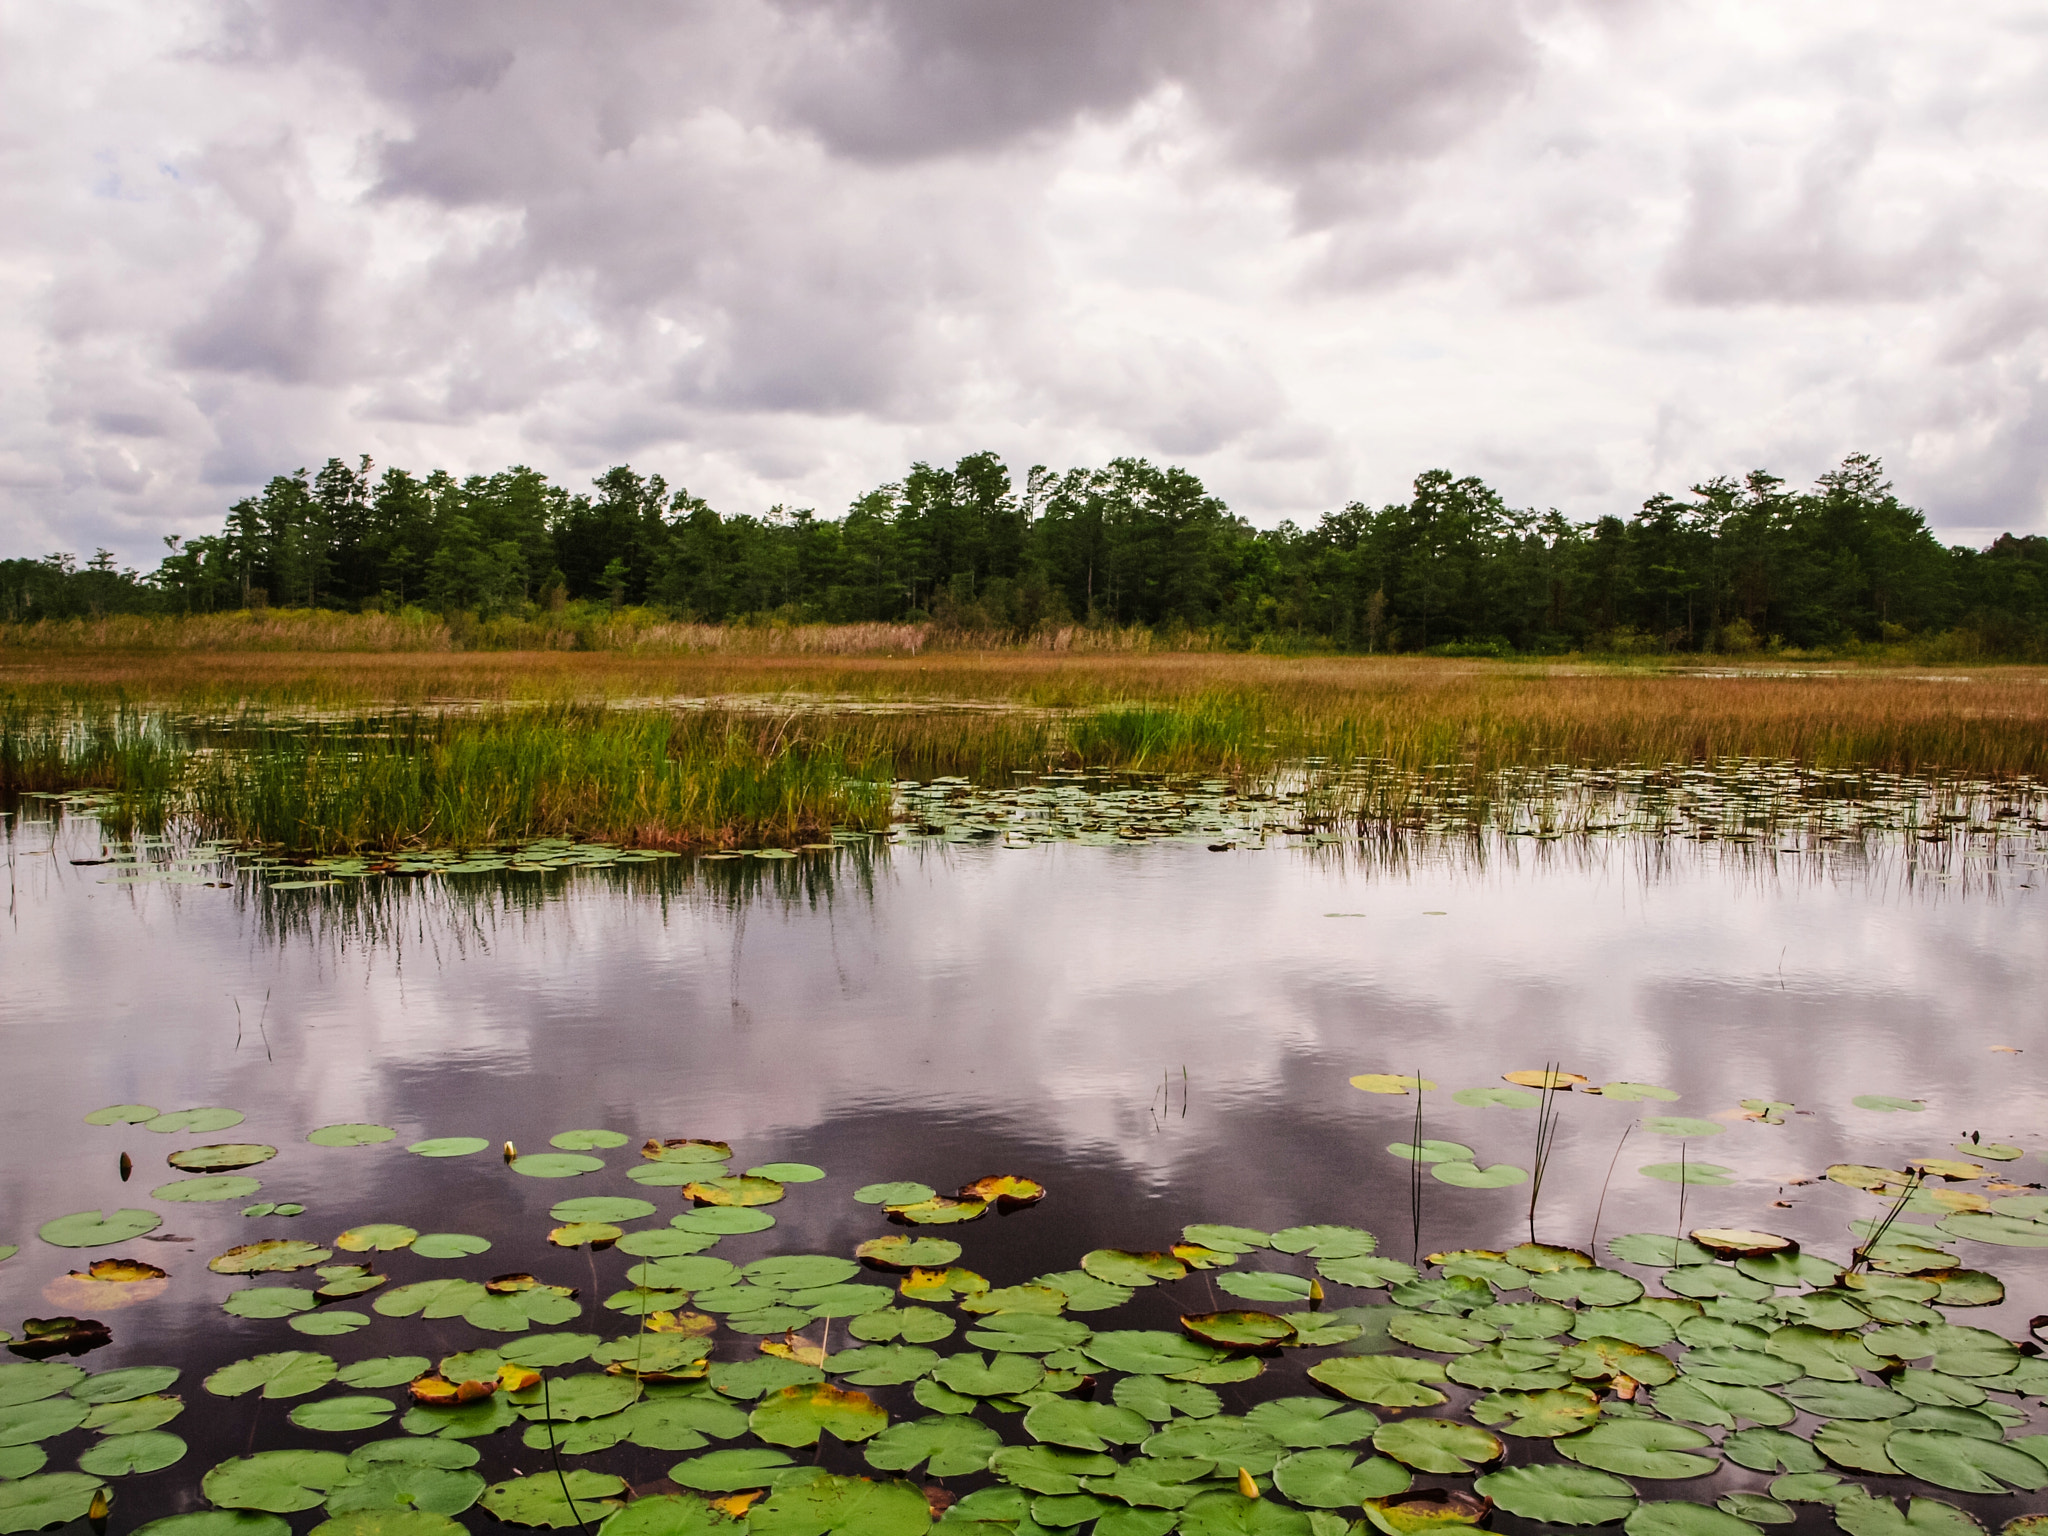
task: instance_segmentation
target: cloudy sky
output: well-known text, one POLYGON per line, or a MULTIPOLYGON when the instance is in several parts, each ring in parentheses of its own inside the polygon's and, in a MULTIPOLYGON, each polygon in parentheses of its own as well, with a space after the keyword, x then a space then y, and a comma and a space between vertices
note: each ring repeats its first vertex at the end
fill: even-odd
POLYGON ((1992 0, 1956 12, 1897 0, 1266 0, 607 0, 606 4, 0 0, 0 555, 105 546, 152 561, 160 533, 211 531, 228 503, 274 473, 339 455, 470 473, 522 460, 575 485, 618 461, 662 472, 733 512, 785 501, 831 512, 912 462, 994 447, 1018 469, 1135 454, 1186 464, 1258 522, 1395 497, 1427 466, 1485 475, 1515 504, 1626 514, 1649 492, 1762 465, 1802 482, 1854 450, 1875 452, 1948 537, 2048 530, 2048 11, 1992 0))

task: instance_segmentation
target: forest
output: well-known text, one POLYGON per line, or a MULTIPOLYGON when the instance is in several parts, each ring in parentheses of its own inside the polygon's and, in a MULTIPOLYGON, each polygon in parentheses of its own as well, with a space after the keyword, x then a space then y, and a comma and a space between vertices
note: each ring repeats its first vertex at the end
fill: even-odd
POLYGON ((2048 537, 2004 535, 1983 550, 1941 544, 1920 512, 1898 500, 1877 458, 1855 454, 1803 491, 1762 470, 1648 498, 1632 516, 1577 523, 1555 512, 1513 508, 1482 480, 1433 469, 1415 478, 1409 499, 1372 508, 1356 501, 1306 526, 1253 527, 1185 470, 1129 458, 1059 474, 1034 466, 1019 485, 1000 458, 984 451, 945 468, 918 463, 899 481, 863 494, 837 519, 777 506, 761 514, 725 514, 661 477, 615 466, 578 493, 523 465, 464 479, 331 459, 319 470, 280 475, 230 509, 220 535, 164 538, 167 553, 154 571, 122 570, 108 552, 0 560, 0 621, 14 623, 119 613, 196 613, 267 606, 502 616, 580 605, 644 608, 700 623, 928 621, 966 631, 1023 638, 1055 624, 1140 626, 1232 647, 1479 655, 1821 648, 1961 635, 1970 655, 2048 656, 2048 537))

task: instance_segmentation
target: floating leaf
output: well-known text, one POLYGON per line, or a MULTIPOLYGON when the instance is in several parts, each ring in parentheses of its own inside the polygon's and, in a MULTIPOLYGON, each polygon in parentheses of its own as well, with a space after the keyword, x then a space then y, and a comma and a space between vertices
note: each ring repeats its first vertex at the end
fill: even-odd
POLYGON ((1445 1402, 1444 1395, 1424 1383, 1445 1381, 1444 1367, 1436 1362, 1392 1356, 1347 1356, 1322 1361, 1308 1370, 1310 1377, 1348 1398, 1387 1407, 1427 1407, 1445 1402))
POLYGON ((682 1487, 706 1492, 721 1493, 766 1486, 794 1465, 792 1458, 782 1451, 763 1448, 714 1451, 679 1463, 669 1469, 669 1479, 682 1487))
POLYGON ((247 1199, 261 1188, 259 1180, 242 1176, 226 1175, 212 1175, 176 1180, 152 1189, 150 1197, 172 1202, 210 1202, 247 1199))
POLYGON ((440 1260, 449 1260, 472 1256, 488 1251, 492 1245, 489 1240, 477 1235, 445 1232, 421 1234, 410 1246, 412 1252, 421 1257, 440 1260))
POLYGON ((1482 1168, 1472 1162, 1451 1161, 1434 1164, 1430 1169, 1432 1177, 1444 1183, 1463 1188, 1490 1189, 1507 1187, 1525 1182, 1529 1176, 1527 1170, 1511 1164, 1497 1164, 1482 1168))
POLYGON ((2021 1359, 2015 1345, 1986 1330, 1947 1324, 1883 1327, 1862 1339, 1871 1354, 1894 1359, 1928 1359, 1932 1368, 1949 1375, 1972 1378, 1996 1377, 2012 1371, 2021 1359))
POLYGON ((91 1112, 84 1117, 86 1123, 97 1126, 106 1126, 141 1123, 157 1118, 159 1111, 149 1105, 123 1104, 110 1106, 91 1112))
POLYGON ((1184 1227, 1182 1236, 1187 1242, 1222 1252, 1242 1253, 1270 1246, 1270 1234, 1260 1230, 1234 1226, 1198 1223, 1184 1227))
POLYGON ((579 1129, 560 1133, 550 1138, 550 1145, 566 1151, 587 1151, 614 1148, 628 1144, 630 1138, 621 1133, 603 1129, 579 1129))
POLYGON ((1292 1501, 1312 1508, 1337 1509, 1362 1505, 1365 1500, 1405 1493, 1411 1484, 1409 1473, 1395 1461, 1376 1456, 1361 1461, 1350 1449, 1324 1448, 1305 1450, 1286 1457, 1276 1463, 1273 1474, 1274 1485, 1292 1501))
POLYGON ((1641 1503, 1628 1517, 1624 1526, 1627 1536, 1756 1536, 1757 1527, 1739 1516, 1700 1504, 1676 1500, 1641 1503))
POLYGON ((927 1473, 933 1477, 963 1476, 986 1470, 990 1457, 1003 1447, 998 1433, 969 1415, 939 1415, 893 1425, 868 1442, 864 1454, 869 1465, 883 1471, 911 1471, 928 1462, 927 1473))
POLYGON ((1365 1092, 1377 1094, 1407 1096, 1418 1088, 1427 1091, 1436 1091, 1439 1084, 1425 1078, 1384 1073, 1368 1073, 1354 1076, 1349 1079, 1351 1086, 1365 1092))
POLYGON ((1569 1091, 1574 1088, 1588 1083, 1589 1079, 1582 1075, 1553 1069, 1539 1070, 1523 1070, 1504 1073, 1502 1080, 1529 1088, 1569 1091))
POLYGON ((410 1144, 406 1150, 417 1155, 430 1158, 444 1158, 470 1155, 487 1149, 490 1144, 487 1139, 472 1137, 445 1137, 428 1139, 410 1144))
POLYGON ((28 1445, 65 1433, 82 1425, 89 1412, 89 1405, 69 1397, 43 1399, 0 1408, 0 1447, 28 1445))
POLYGON ((310 1450, 274 1450, 221 1462, 204 1475, 201 1486, 205 1496, 213 1504, 226 1508, 261 1510, 280 1514, 318 1507, 332 1491, 352 1478, 345 1457, 337 1452, 310 1450))
POLYGON ((35 1475, 0 1483, 0 1532, 27 1532, 78 1520, 85 1517, 105 1485, 99 1478, 84 1473, 60 1472, 35 1475))
POLYGON ((313 1291, 291 1286, 258 1286, 232 1292, 222 1304, 222 1309, 234 1316, 255 1319, 278 1319, 311 1309, 318 1303, 313 1291))
POLYGON ((782 1446, 814 1445, 823 1431, 842 1442, 857 1442, 878 1435, 888 1424, 888 1413, 864 1392, 841 1389, 825 1382, 806 1386, 788 1386, 763 1398, 749 1417, 752 1432, 763 1441, 782 1446))
POLYGON ((943 1267, 951 1265, 963 1252, 958 1243, 946 1239, 893 1235, 867 1240, 855 1250, 859 1259, 881 1267, 898 1270, 919 1267, 943 1267))
POLYGON ((1786 1504, 1766 1495, 1749 1492, 1732 1492, 1717 1499, 1715 1507, 1721 1511, 1758 1525, 1793 1523, 1797 1518, 1797 1513, 1786 1504))
POLYGON ((1584 1090, 1603 1097, 1623 1101, 1672 1101, 1681 1097, 1676 1091, 1659 1086, 1627 1081, 1615 1081, 1584 1090))
POLYGON ((1792 1423, 1796 1411, 1783 1397, 1759 1387, 1718 1383, 1688 1378, 1671 1383, 1657 1392, 1657 1409, 1671 1419, 1729 1429, 1737 1428, 1738 1419, 1770 1427, 1792 1423))
POLYGON ((571 1177, 602 1170, 605 1166, 602 1159, 582 1154, 556 1152, 554 1153, 522 1154, 508 1163, 513 1171, 527 1177, 553 1179, 571 1177))
POLYGON ((82 1427, 104 1434, 137 1433, 159 1427, 176 1419, 183 1412, 184 1404, 175 1397, 149 1395, 139 1398, 96 1405, 87 1416, 82 1427))
POLYGON ((167 1366, 140 1366, 117 1369, 93 1375, 71 1388, 70 1396, 90 1404, 117 1403, 159 1393, 175 1383, 181 1374, 179 1368, 167 1366))
POLYGON ((1813 1436, 1813 1446, 1830 1462, 1840 1467, 1886 1475, 1896 1475, 1898 1470, 1886 1454, 1884 1446, 1891 1433, 1890 1424, 1880 1421, 1830 1421, 1819 1426, 1813 1436))
POLYGON ((1125 1330, 1097 1333, 1083 1348, 1084 1353, 1109 1369, 1135 1375, 1173 1376, 1225 1358, 1225 1352, 1207 1343, 1178 1334, 1145 1330, 1125 1330))
POLYGON ((1380 1426, 1371 1437, 1375 1450, 1421 1472, 1449 1475, 1467 1475, 1477 1466, 1497 1461, 1506 1453, 1501 1439, 1485 1430, 1452 1420, 1429 1418, 1409 1418, 1380 1426))
POLYGON ((1454 1161, 1472 1161, 1476 1155, 1474 1149, 1459 1143, 1441 1140, 1426 1139, 1419 1143, 1396 1142, 1388 1145, 1387 1150, 1395 1156, 1412 1161, 1427 1163, 1440 1163, 1454 1161))
POLYGON ((389 1223, 378 1223, 349 1229, 335 1238, 332 1247, 353 1252, 398 1250, 410 1246, 419 1235, 412 1227, 389 1223))
POLYGON ((1526 1519, 1561 1525, 1604 1525, 1624 1519, 1637 1505, 1633 1489, 1620 1479, 1584 1466, 1548 1464, 1512 1468, 1483 1475, 1474 1482, 1476 1490, 1510 1513, 1526 1519))
POLYGON ((1883 1095, 1857 1095, 1851 1101, 1855 1107, 1884 1112, 1895 1112, 1899 1111, 1918 1112, 1925 1111, 1924 1100, 1883 1095))
POLYGON ((279 1155, 277 1147, 257 1144, 216 1144, 183 1149, 172 1153, 166 1158, 169 1165, 184 1171, 228 1172, 260 1164, 279 1155))
POLYGON ((1713 1256, 1690 1240, 1663 1234, 1637 1233, 1611 1239, 1608 1244, 1608 1252, 1618 1260, 1650 1267, 1666 1268, 1710 1263, 1713 1256))
POLYGON ((1480 1087, 1458 1090, 1452 1094, 1453 1101, 1465 1107, 1484 1107, 1493 1106, 1513 1108, 1526 1108, 1538 1106, 1542 1100, 1536 1095, 1520 1089, 1480 1087))
POLYGON ((1876 1420, 1894 1418, 1911 1411, 1913 1403, 1899 1393, 1860 1382, 1823 1381, 1810 1379, 1787 1384, 1783 1395, 1803 1410, 1830 1419, 1876 1420))
POLYGON ((204 1510, 156 1519, 138 1528, 134 1536, 290 1536, 290 1526, 275 1515, 243 1510, 204 1510))
POLYGON ((784 1198, 785 1187, 773 1179, 740 1176, 695 1180, 683 1187, 683 1196, 705 1205, 721 1207, 752 1207, 776 1203, 784 1198))
MULTIPOLYGON (((1132 1288, 1179 1280, 1187 1275, 1187 1266, 1169 1253, 1097 1249, 1083 1256, 1081 1266, 1086 1273, 1106 1283, 1132 1288)), ((1224 1277, 1226 1282, 1242 1277, 1232 1275, 1224 1277)))
POLYGON ((245 1117, 241 1112, 225 1107, 205 1107, 158 1115, 142 1123, 146 1130, 165 1134, 190 1132, 209 1133, 228 1129, 243 1122, 245 1117))
POLYGON ((205 1378, 204 1387, 216 1396, 237 1397, 261 1387, 263 1397, 274 1399, 301 1396, 320 1389, 337 1374, 337 1363, 326 1354, 304 1351, 289 1351, 251 1357, 225 1366, 205 1378))
POLYGON ((1102 1451, 1109 1445, 1132 1445, 1148 1439, 1155 1432, 1151 1423, 1139 1413, 1111 1404, 1058 1399, 1033 1406, 1024 1417, 1024 1429, 1037 1441, 1088 1451, 1102 1451))
MULTIPOLYGON (((1478 1526, 1492 1513, 1493 1500, 1462 1491, 1428 1489, 1400 1495, 1365 1500, 1363 1507, 1369 1524, 1383 1536, 1421 1536, 1429 1532, 1447 1533, 1478 1526)), ((1312 1536, 1336 1536, 1321 1526, 1311 1517, 1312 1536)))
POLYGON ((37 1231, 41 1240, 54 1246, 80 1248, 111 1245, 132 1240, 156 1229, 163 1219, 155 1212, 138 1209, 105 1211, 95 1210, 74 1213, 43 1224, 37 1231))
POLYGON ((1014 1175, 991 1175, 973 1181, 961 1187, 955 1194, 960 1200, 975 1200, 996 1205, 999 1210, 1006 1211, 1024 1208, 1042 1201, 1047 1192, 1046 1187, 1036 1180, 1014 1175))
POLYGON ((622 1477, 579 1468, 516 1478, 489 1487, 480 1498, 481 1506, 501 1522, 520 1526, 554 1528, 585 1526, 618 1508, 627 1489, 622 1477))
POLYGON ((209 1261, 208 1269, 223 1274, 249 1274, 267 1272, 287 1272, 322 1264, 332 1257, 331 1251, 314 1243, 292 1240, 273 1239, 235 1247, 209 1261))
POLYGON ((1823 1464, 1813 1446, 1799 1436, 1779 1428, 1760 1427, 1740 1430, 1724 1437, 1720 1448, 1727 1459, 1737 1464, 1757 1471, 1796 1474, 1818 1473, 1823 1464))
POLYGON ((344 1433, 372 1429, 384 1423, 397 1409, 388 1399, 373 1396, 353 1395, 319 1399, 296 1406, 288 1416, 294 1425, 313 1431, 344 1433))
POLYGON ((1871 1497, 1861 1489, 1854 1489, 1835 1503, 1834 1522, 1849 1536, 1982 1536, 1982 1527, 1967 1513, 1943 1502, 1915 1497, 1910 1499, 1904 1514, 1891 1499, 1871 1497))
POLYGON ((2019 1449, 1995 1438, 1938 1430, 1911 1429, 1901 1425, 1885 1440, 1885 1452, 1904 1474, 1956 1491, 1981 1494, 1999 1494, 2011 1489, 2033 1491, 2048 1485, 2048 1467, 2019 1449))
POLYGON ((364 1123, 342 1123, 320 1127, 309 1133, 305 1139, 312 1144, 327 1147, 356 1147, 383 1143, 395 1139, 396 1131, 386 1126, 364 1123))
POLYGON ((860 1203, 887 1206, 907 1206, 932 1199, 937 1193, 931 1186, 917 1182, 900 1181, 870 1184, 856 1190, 851 1197, 860 1203))
POLYGON ((954 1392, 974 1397, 997 1396, 1013 1397, 1036 1386, 1043 1376, 1044 1368, 1038 1360, 1027 1355, 1002 1353, 991 1356, 962 1353, 944 1359, 932 1374, 937 1382, 954 1392))
POLYGON ((816 1473, 779 1481, 766 1501, 748 1513, 748 1526, 755 1536, 818 1536, 827 1531, 846 1536, 922 1536, 932 1522, 925 1496, 915 1487, 899 1482, 881 1483, 816 1473))
POLYGON ((1173 1423, 1144 1440, 1142 1448, 1148 1458, 1207 1458, 1223 1468, 1240 1468, 1256 1474, 1268 1473, 1289 1450, 1277 1438, 1242 1419, 1226 1416, 1185 1420, 1173 1423))
POLYGON ((1688 1161, 1683 1163, 1661 1163, 1643 1166, 1638 1170, 1642 1175, 1665 1182, 1710 1186, 1724 1186, 1734 1181, 1734 1170, 1718 1164, 1688 1161))
POLYGON ((666 1140, 650 1139, 641 1147, 641 1156, 651 1161, 684 1164, 722 1162, 729 1160, 733 1154, 730 1145, 720 1141, 688 1138, 675 1138, 666 1140))
POLYGON ((1662 1479, 1688 1478, 1713 1473, 1719 1464, 1711 1457, 1691 1453, 1714 1444, 1709 1436, 1689 1427, 1643 1419, 1605 1420, 1579 1433, 1555 1441, 1560 1453, 1573 1461, 1628 1476, 1662 1479))
POLYGON ((1477 1401, 1472 1408, 1473 1417, 1482 1423, 1500 1428, 1503 1433, 1522 1438, 1555 1438, 1581 1431, 1600 1416, 1599 1398, 1585 1388, 1569 1387, 1528 1391, 1495 1391, 1477 1401))

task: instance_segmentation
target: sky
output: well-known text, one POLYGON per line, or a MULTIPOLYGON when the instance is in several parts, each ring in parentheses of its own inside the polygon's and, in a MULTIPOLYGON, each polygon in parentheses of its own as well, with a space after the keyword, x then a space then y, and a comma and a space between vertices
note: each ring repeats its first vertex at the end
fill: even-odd
POLYGON ((466 474, 525 462, 574 487, 625 461, 735 512, 808 505, 829 516, 910 466, 993 448, 1018 474, 1136 455, 1187 466, 1257 524, 1398 498, 1425 468, 1483 476, 1514 505, 1627 516, 1647 495, 1761 467, 1803 484, 1853 452, 1873 452, 1947 540, 2048 529, 2048 9, 1993 0, 1955 11, 1896 0, 1265 0, 610 0, 605 4, 0 0, 0 556, 106 548, 151 565, 165 533, 202 534, 268 477, 337 456, 466 474))

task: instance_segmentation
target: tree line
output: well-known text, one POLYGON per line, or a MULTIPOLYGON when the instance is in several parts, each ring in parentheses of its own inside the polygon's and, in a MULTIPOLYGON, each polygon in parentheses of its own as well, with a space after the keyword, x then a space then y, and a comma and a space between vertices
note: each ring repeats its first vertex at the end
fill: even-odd
POLYGON ((1762 470, 1648 498, 1634 515, 1577 523, 1553 511, 1514 508, 1482 480, 1435 469, 1416 477, 1408 499, 1372 508, 1356 501, 1306 526, 1255 529, 1185 470, 1130 458, 1059 474, 1034 466, 1019 484, 996 454, 982 452, 946 468, 918 463, 900 480, 861 495, 838 519, 778 506, 762 514, 723 514, 686 490, 619 465, 577 493, 524 466, 466 479, 342 461, 273 478, 261 493, 233 504, 220 535, 167 539, 155 571, 118 570, 110 553, 0 561, 0 617, 12 622, 118 612, 196 613, 267 605, 361 610, 420 608, 489 618, 573 605, 638 606, 697 621, 919 621, 1019 635, 1070 623, 1203 631, 1216 643, 1469 654, 1607 649, 1744 651, 1766 644, 1825 647, 1958 632, 1994 655, 2048 655, 2048 537, 2004 535, 1983 550, 1941 544, 1920 512, 1899 501, 1876 458, 1855 454, 1803 491, 1762 470))

